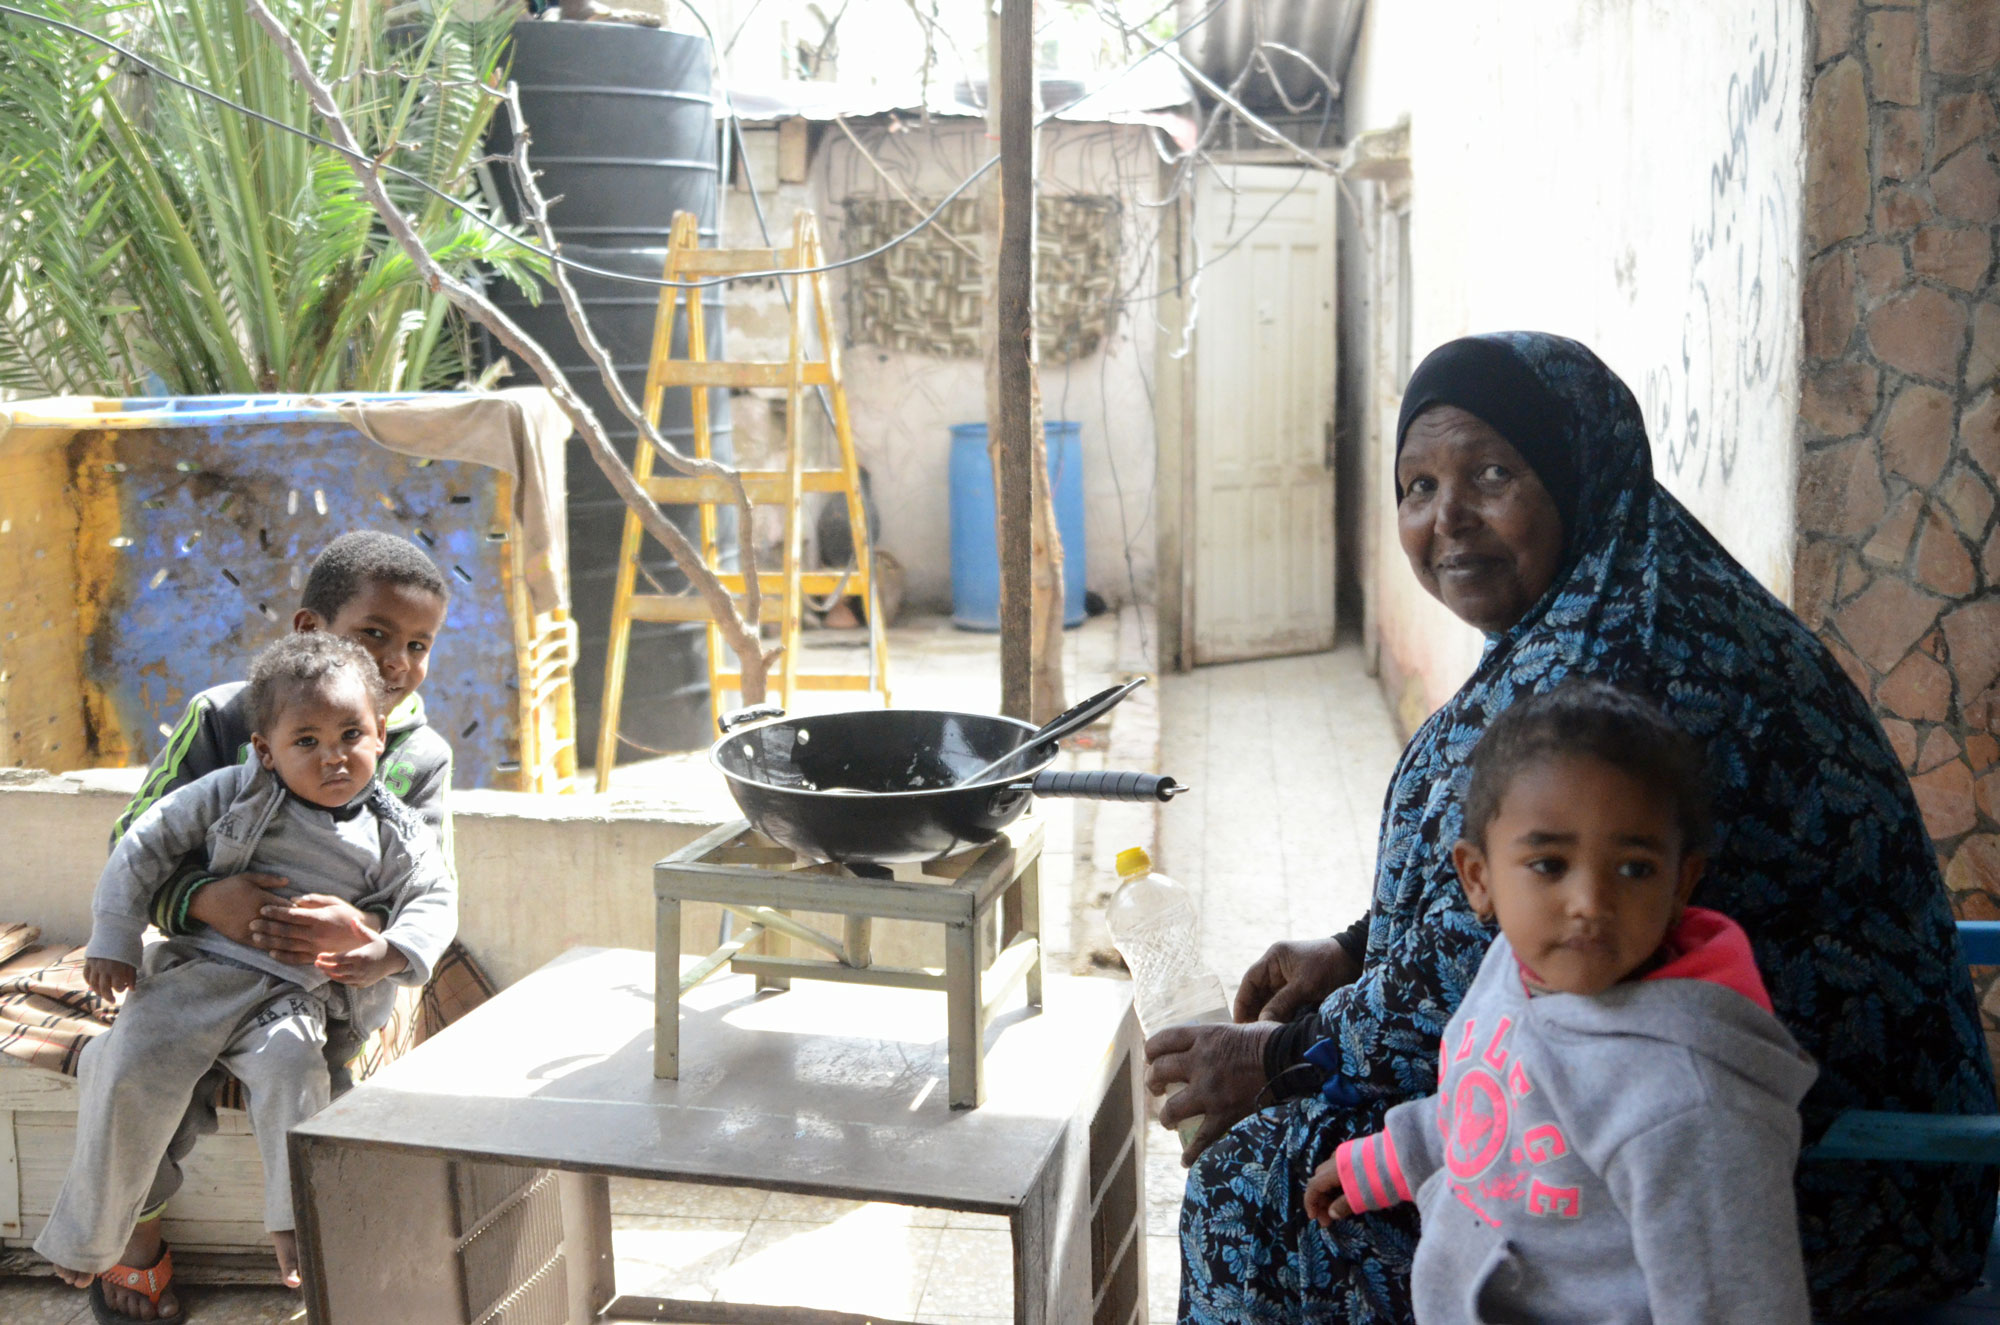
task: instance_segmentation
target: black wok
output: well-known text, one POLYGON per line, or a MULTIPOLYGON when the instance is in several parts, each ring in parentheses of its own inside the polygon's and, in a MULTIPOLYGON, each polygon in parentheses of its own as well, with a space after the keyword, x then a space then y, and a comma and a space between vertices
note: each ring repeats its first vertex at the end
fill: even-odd
POLYGON ((749 823, 778 843, 813 859, 874 865, 931 860, 989 842, 1026 809, 1034 795, 1165 801, 1185 788, 1168 776, 1131 772, 1060 772, 1047 769, 1057 753, 1052 747, 1026 752, 994 777, 962 786, 953 784, 1013 749, 1035 730, 1032 724, 1004 717, 930 710, 867 710, 788 718, 777 708, 766 706, 724 716, 723 734, 709 754, 749 823))

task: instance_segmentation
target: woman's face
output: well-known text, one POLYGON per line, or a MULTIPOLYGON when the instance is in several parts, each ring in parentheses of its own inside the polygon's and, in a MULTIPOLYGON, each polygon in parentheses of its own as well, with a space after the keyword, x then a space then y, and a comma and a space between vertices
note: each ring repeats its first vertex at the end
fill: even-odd
POLYGON ((1565 537, 1560 514, 1537 474, 1499 433, 1464 409, 1441 405, 1426 410, 1410 423, 1397 464, 1397 479, 1404 492, 1398 508, 1399 540, 1421 585, 1460 618, 1483 631, 1494 634, 1513 626, 1553 583, 1565 537))

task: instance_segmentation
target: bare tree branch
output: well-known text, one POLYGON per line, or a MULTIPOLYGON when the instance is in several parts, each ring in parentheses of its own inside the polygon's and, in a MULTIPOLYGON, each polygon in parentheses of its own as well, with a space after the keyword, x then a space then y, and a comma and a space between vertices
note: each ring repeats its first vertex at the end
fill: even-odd
POLYGON ((1252 5, 1251 12, 1253 46, 1247 67, 1259 68, 1267 77, 1281 104, 1288 113, 1295 115, 1303 113, 1310 103, 1310 97, 1307 104, 1297 104, 1288 96, 1282 80, 1263 49, 1266 45, 1263 18, 1263 7, 1261 3, 1252 5))
MULTIPOLYGON (((899 181, 886 170, 850 126, 845 118, 836 113, 834 121, 865 160, 896 193, 909 206, 920 216, 927 215, 929 209, 920 204, 899 181)), ((935 232, 976 262, 981 260, 980 254, 958 237, 945 230, 940 223, 935 232)))
MULTIPOLYGON (((450 275, 426 249, 410 219, 392 202, 374 161, 361 149, 325 82, 319 78, 300 46, 262 0, 244 0, 246 9, 281 51, 368 199, 393 239, 405 250, 432 290, 444 294, 459 311, 487 328, 536 373, 577 430, 596 463, 650 536, 663 545, 703 600, 741 664, 741 690, 746 703, 762 700, 770 657, 738 613, 732 597, 686 537, 655 505, 617 454, 595 413, 579 396, 552 357, 480 291, 450 275)), ((571 308, 571 294, 564 290, 565 308, 571 308)))
MULTIPOLYGON (((604 381, 618 409, 667 463, 686 476, 719 478, 731 485, 743 533, 738 540, 745 573, 745 623, 754 630, 761 618, 761 587, 755 562, 751 504, 739 471, 718 461, 685 455, 663 437, 638 403, 632 399, 612 359, 591 328, 565 265, 556 261, 552 271, 563 308, 576 337, 604 381)), ((508 159, 525 216, 549 252, 560 254, 560 243, 548 218, 548 206, 527 156, 531 135, 520 106, 518 87, 510 81, 501 96, 510 118, 514 147, 508 159)), ((699 289, 685 292, 690 305, 703 294, 699 289)))
POLYGON ((1246 77, 1256 66, 1262 51, 1256 51, 1228 89, 1224 89, 1183 56, 1174 41, 1156 41, 1133 25, 1126 23, 1113 5, 1099 3, 1093 7, 1106 22, 1145 48, 1146 53, 1163 55, 1179 67, 1188 79, 1216 99, 1218 114, 1225 106, 1258 136, 1287 153, 1309 168, 1338 175, 1338 166, 1301 146, 1246 107, 1237 97, 1246 77))
POLYGON ((853 0, 843 0, 840 10, 836 12, 830 21, 825 21, 825 30, 821 41, 810 57, 805 71, 808 79, 816 79, 830 49, 835 49, 839 26, 853 0))
POLYGON ((1301 63, 1325 88, 1329 98, 1337 100, 1340 94, 1340 85, 1321 66, 1304 53, 1291 46, 1265 39, 1259 43, 1263 48, 1284 54, 1301 63))

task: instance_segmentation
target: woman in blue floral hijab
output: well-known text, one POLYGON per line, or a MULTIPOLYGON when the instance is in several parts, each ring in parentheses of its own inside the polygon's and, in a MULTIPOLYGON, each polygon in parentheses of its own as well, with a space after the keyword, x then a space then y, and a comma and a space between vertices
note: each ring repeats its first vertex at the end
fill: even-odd
MULTIPOLYGON (((1339 1141, 1376 1128, 1389 1105, 1434 1090, 1438 1036, 1477 971, 1490 937, 1468 908, 1450 863, 1471 752, 1492 715, 1579 672, 1647 695, 1707 746, 1718 838, 1695 901, 1734 917, 1749 933, 1778 1014, 1822 1069, 1801 1110, 1808 1145, 1847 1108, 1973 1113, 1996 1108, 1990 1066, 1935 856, 1904 772, 1867 704, 1821 644, 1654 479, 1642 415, 1629 389, 1583 345, 1547 334, 1509 333, 1456 340, 1433 353, 1411 379, 1398 427, 1397 494, 1401 541, 1423 586, 1489 638, 1474 675, 1408 742, 1386 798, 1372 912, 1339 940, 1278 945, 1245 979, 1234 1026, 1173 1029, 1148 1043, 1153 1088, 1189 1083, 1163 1110, 1163 1123, 1206 1112, 1210 1135, 1275 1097, 1200 1153, 1182 1213, 1182 1320, 1217 1325, 1251 1321, 1407 1322, 1414 1208, 1317 1227, 1301 1208, 1306 1178, 1339 1141)), ((1816 1312, 1834 1316, 1953 1296, 1976 1279, 1995 1217, 1992 1169, 1805 1162, 1797 1177, 1801 1228, 1816 1312)))

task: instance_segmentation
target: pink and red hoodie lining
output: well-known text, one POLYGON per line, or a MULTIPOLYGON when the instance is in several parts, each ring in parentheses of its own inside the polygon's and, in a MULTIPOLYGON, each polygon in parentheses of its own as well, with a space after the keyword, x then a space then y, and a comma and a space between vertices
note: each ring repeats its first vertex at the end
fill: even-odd
POLYGON ((1670 960, 1642 980, 1688 979, 1701 980, 1727 988, 1751 1000, 1767 1013, 1774 1010, 1765 985, 1758 970, 1747 934, 1737 923, 1721 913, 1704 908, 1687 907, 1679 924, 1666 936, 1665 945, 1670 960))
MULTIPOLYGON (((1757 968, 1747 935, 1732 919, 1707 908, 1688 907, 1663 942, 1669 960, 1641 980, 1689 979, 1707 981, 1748 998, 1768 1013, 1774 1010, 1757 968)), ((1376 1210, 1414 1198, 1405 1181, 1391 1135, 1385 1131, 1343 1142, 1336 1150, 1334 1158, 1344 1191, 1355 1211, 1376 1210)))

